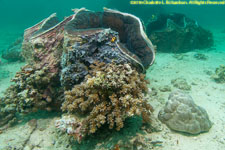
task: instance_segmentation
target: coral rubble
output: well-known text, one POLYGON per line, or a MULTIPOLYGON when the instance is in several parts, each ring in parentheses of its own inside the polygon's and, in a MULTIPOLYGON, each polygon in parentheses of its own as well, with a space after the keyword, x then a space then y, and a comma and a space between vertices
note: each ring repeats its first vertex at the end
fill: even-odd
POLYGON ((151 40, 157 47, 157 51, 164 52, 173 52, 177 53, 190 51, 196 49, 202 49, 209 48, 214 45, 213 44, 213 36, 211 32, 207 30, 198 25, 197 21, 195 21, 189 18, 182 14, 174 13, 170 13, 172 14, 160 14, 150 20, 149 24, 147 26, 147 34, 151 40))
POLYGON ((159 113, 158 116, 159 120, 166 124, 169 128, 174 130, 177 131, 184 132, 192 134, 196 134, 209 131, 212 125, 212 123, 209 119, 207 112, 201 107, 196 105, 193 100, 191 96, 180 91, 176 91, 171 93, 166 104, 159 113))

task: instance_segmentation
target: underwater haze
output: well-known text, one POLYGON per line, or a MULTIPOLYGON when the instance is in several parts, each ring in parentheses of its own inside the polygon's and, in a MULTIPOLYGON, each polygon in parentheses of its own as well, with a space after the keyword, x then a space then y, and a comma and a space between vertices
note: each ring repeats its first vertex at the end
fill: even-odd
POLYGON ((0 0, 0 146, 0 150, 139 150, 223 150, 225 145, 225 5, 131 5, 129 0, 10 0, 0 0))

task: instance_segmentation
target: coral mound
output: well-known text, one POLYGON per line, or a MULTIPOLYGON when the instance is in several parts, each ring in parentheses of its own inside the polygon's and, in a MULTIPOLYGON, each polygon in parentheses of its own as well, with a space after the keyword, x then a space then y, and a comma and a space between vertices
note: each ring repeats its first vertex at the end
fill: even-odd
POLYGON ((105 8, 103 12, 93 12, 83 8, 79 9, 73 9, 74 13, 60 22, 59 23, 55 13, 33 26, 25 30, 22 48, 22 55, 25 59, 27 63, 16 75, 12 81, 15 82, 6 92, 0 104, 0 126, 7 124, 16 114, 34 112, 40 109, 49 111, 54 110, 61 112, 60 108, 69 114, 56 122, 56 127, 74 136, 79 141, 86 135, 96 132, 97 129, 108 124, 110 129, 114 128, 120 130, 124 125, 124 120, 128 117, 136 115, 141 116, 146 123, 150 121, 149 115, 152 108, 145 100, 145 94, 147 90, 146 82, 142 74, 154 62, 155 56, 154 48, 151 42, 147 37, 144 31, 143 25, 138 17, 125 13, 105 8))
POLYGON ((130 64, 120 64, 118 65, 114 63, 109 64, 101 63, 95 63, 91 68, 89 75, 86 76, 84 82, 78 85, 75 85, 73 89, 65 92, 65 101, 62 106, 62 110, 71 113, 75 115, 77 121, 80 120, 80 124, 81 126, 80 130, 85 134, 95 133, 98 128, 105 124, 108 124, 110 129, 115 127, 117 131, 124 127, 124 120, 128 117, 139 115, 143 117, 144 121, 148 122, 151 119, 149 118, 152 108, 145 100, 144 93, 146 93, 148 89, 146 83, 148 82, 144 79, 144 75, 140 74, 135 70, 131 68, 130 64))
POLYGON ((197 134, 203 132, 209 131, 212 125, 211 121, 209 119, 207 112, 201 107, 196 105, 193 100, 191 96, 180 91, 176 91, 171 93, 165 106, 159 113, 158 116, 159 120, 166 124, 169 128, 174 130, 177 131, 184 132, 192 134, 197 134))

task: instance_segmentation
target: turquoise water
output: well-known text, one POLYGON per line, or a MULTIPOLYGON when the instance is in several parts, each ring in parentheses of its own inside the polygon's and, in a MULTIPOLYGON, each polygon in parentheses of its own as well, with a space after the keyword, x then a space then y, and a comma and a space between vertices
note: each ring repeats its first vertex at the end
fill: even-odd
MULTIPOLYGON (((77 1, 69 0, 62 1, 58 0, 41 0, 33 2, 28 0, 14 1, 0 0, 0 14, 1 22, 0 26, 2 35, 1 41, 9 41, 8 43, 13 42, 13 39, 8 39, 8 37, 3 36, 4 32, 12 34, 17 34, 23 33, 23 30, 35 24, 44 18, 45 18, 51 14, 56 12, 58 17, 62 19, 65 16, 71 15, 71 9, 84 7, 91 10, 96 11, 102 11, 102 8, 106 6, 107 7, 134 14, 142 18, 146 23, 152 14, 156 14, 162 12, 167 12, 165 13, 174 12, 183 13, 193 19, 197 20, 199 24, 207 28, 217 29, 218 28, 223 29, 225 22, 224 16, 225 10, 225 6, 213 6, 209 5, 199 6, 189 6, 184 5, 174 6, 160 5, 150 6, 140 5, 142 6, 134 5, 130 5, 129 0, 125 0, 121 2, 120 0, 75 0, 77 1)), ((0 50, 4 49, 6 44, 0 44, 0 50)))
MULTIPOLYGON (((225 5, 204 5, 200 6, 192 5, 129 5, 130 0, 40 0, 36 1, 26 0, 14 1, 4 0, 0 0, 0 97, 0 150, 22 149, 45 150, 93 150, 148 150, 152 149, 159 150, 187 150, 191 149, 196 150, 222 150, 225 146, 225 100, 225 66, 225 5), (33 72, 32 66, 38 67, 38 64, 28 62, 29 58, 34 59, 36 63, 38 59, 32 55, 26 55, 26 60, 24 60, 21 53, 22 49, 22 41, 16 42, 23 35, 24 30, 34 25, 55 12, 60 21, 74 13, 70 9, 85 7, 94 12, 98 11, 102 12, 104 7, 110 8, 135 15, 140 18, 144 26, 147 36, 155 47, 156 55, 155 60, 153 65, 146 69, 145 78, 151 82, 147 85, 148 93, 144 99, 153 107, 154 111, 149 115, 152 120, 147 123, 143 121, 143 116, 127 117, 124 120, 124 126, 119 132, 114 128, 108 129, 109 122, 104 124, 94 133, 81 138, 77 133, 70 136, 56 129, 56 122, 64 123, 69 120, 63 120, 61 106, 64 100, 64 92, 73 87, 64 86, 61 80, 66 80, 63 73, 67 70, 70 63, 74 63, 75 54, 71 54, 70 59, 64 52, 62 57, 57 57, 63 51, 62 47, 66 45, 70 48, 68 43, 58 46, 59 52, 42 60, 45 64, 57 62, 57 68, 61 72, 53 77, 49 75, 50 80, 46 79, 45 73, 53 68, 45 70, 41 67, 33 72), (169 101, 168 97, 176 90, 180 90, 192 97, 195 104, 205 109, 213 126, 202 133, 192 134, 172 128, 157 117, 159 113, 169 101), (30 66, 23 73, 16 76, 21 82, 18 87, 11 81, 15 76, 17 72, 21 72, 21 67, 30 63, 30 66), (167 15, 166 23, 162 20, 152 25, 148 25, 161 17, 160 14, 167 15), (31 103, 32 96, 26 93, 36 93, 41 93, 41 96, 34 100, 35 104, 31 103), (173 21, 172 12, 186 16, 179 20, 179 15, 173 21), (28 75, 35 71, 38 77, 31 77, 28 75), (6 91, 11 85, 15 89, 11 91, 6 91), (10 54, 10 50, 15 50, 19 52, 10 54), (51 61, 53 57, 59 59, 51 61), (67 65, 64 59, 68 59, 67 65), (186 26, 190 23, 190 28, 186 26), (13 112, 12 116, 9 115, 13 112)), ((135 61, 143 60, 147 54, 138 54, 132 49, 127 55, 131 53, 140 58, 135 61)), ((30 50, 35 49, 43 56, 39 44, 30 47, 30 50)), ((73 68, 72 77, 81 69, 86 68, 82 66, 77 70, 73 68)), ((130 43, 122 43, 129 49, 135 40, 130 43)), ((70 80, 66 81, 67 84, 72 85, 78 81, 70 80)), ((114 40, 118 40, 115 35, 110 41, 113 45, 114 40)), ((98 82, 106 76, 104 74, 98 78, 98 82)), ((139 32, 135 30, 135 36, 132 38, 137 38, 139 32)), ((86 74, 89 72, 79 72, 78 76, 86 74)), ((194 117, 190 117, 188 121, 180 126, 184 126, 194 117)), ((193 110, 188 108, 184 108, 180 110, 187 109, 184 113, 193 110)), ((97 101, 90 109, 98 105, 97 101)), ((109 95, 115 91, 110 89, 109 95)), ((120 106, 120 110, 123 110, 125 106, 120 106)), ((81 118, 88 114, 82 113, 81 118)), ((91 61, 91 55, 86 59, 91 61)), ((84 49, 76 46, 80 51, 84 49)), ((88 50, 92 51, 92 47, 88 47, 88 50)), ((75 123, 71 119, 69 124, 75 123)), ((80 45, 89 43, 86 41, 80 45)), ((96 50, 100 49, 98 44, 96 50)), ((134 33, 130 33, 131 38, 134 33)), ((139 79, 131 79, 135 81, 139 79)), ((202 114, 197 114, 197 117, 202 114)))
POLYGON ((27 0, 14 1, 0 0, 0 7, 1 15, 0 13, 1 21, 1 26, 11 26, 25 28, 31 26, 49 15, 54 12, 58 13, 58 16, 62 18, 71 14, 71 9, 76 8, 85 7, 90 10, 99 11, 105 6, 123 11, 127 11, 142 17, 146 17, 152 13, 159 12, 179 12, 187 14, 190 18, 196 19, 201 23, 199 24, 214 26, 218 26, 223 27, 224 23, 224 16, 225 6, 210 6, 212 5, 206 6, 187 6, 183 5, 175 6, 166 6, 168 5, 163 6, 159 5, 160 6, 142 6, 144 5, 138 6, 129 4, 129 0, 125 0, 121 2, 120 0, 84 0, 86 1, 78 0, 75 1, 71 0, 67 0, 63 1, 57 0, 47 0, 49 1, 44 0, 34 1, 34 2, 27 0))
POLYGON ((0 26, 2 34, 0 35, 2 36, 0 41, 4 43, 0 45, 0 51, 6 48, 5 46, 13 42, 19 34, 23 33, 24 29, 25 29, 35 24, 44 18, 45 18, 51 14, 56 12, 58 17, 61 19, 65 16, 71 15, 71 9, 84 7, 91 10, 96 11, 102 11, 102 8, 106 6, 107 7, 134 14, 140 17, 147 23, 150 15, 162 12, 167 12, 165 13, 173 12, 184 13, 189 17, 198 21, 198 23, 204 27, 214 29, 224 29, 225 20, 224 16, 225 10, 225 6, 221 5, 217 6, 206 5, 202 6, 189 6, 184 5, 174 6, 160 5, 150 6, 140 5, 142 6, 134 5, 130 5, 129 0, 125 0, 121 2, 120 0, 75 0, 77 1, 69 0, 62 1, 58 0, 41 0, 33 2, 28 0, 14 1, 0 0, 0 14, 1 22, 0 26), (4 36, 4 33, 16 34, 14 38, 13 34, 11 37, 4 36))

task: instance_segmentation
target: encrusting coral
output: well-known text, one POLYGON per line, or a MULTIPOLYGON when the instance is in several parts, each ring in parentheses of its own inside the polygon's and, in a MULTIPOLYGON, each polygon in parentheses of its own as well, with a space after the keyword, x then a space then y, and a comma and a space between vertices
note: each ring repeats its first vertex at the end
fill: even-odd
MULTIPOLYGON (((22 68, 20 72, 17 72, 16 76, 12 79, 13 85, 12 85, 6 90, 5 95, 3 99, 5 104, 7 104, 7 108, 8 107, 12 105, 15 110, 14 111, 26 113, 26 112, 30 112, 35 111, 39 109, 48 109, 46 110, 56 109, 57 102, 56 101, 58 96, 60 95, 59 88, 60 83, 58 82, 57 81, 58 77, 54 74, 50 73, 46 67, 45 69, 45 67, 40 70, 34 67, 34 66, 27 65, 22 68), (55 105, 53 107, 49 106, 51 105, 55 105)), ((58 109, 60 106, 59 104, 58 109)))
MULTIPOLYGON (((140 74, 135 70, 131 68, 130 64, 115 64, 114 62, 109 64, 95 62, 95 64, 91 66, 91 69, 83 82, 79 85, 75 85, 73 89, 65 92, 65 100, 61 108, 63 111, 67 111, 70 114, 74 114, 77 121, 76 126, 79 121, 79 125, 80 132, 79 137, 88 134, 95 133, 98 128, 105 124, 108 124, 110 129, 115 128, 119 131, 124 125, 124 120, 128 117, 136 115, 142 116, 144 122, 149 122, 150 118, 149 118, 152 108, 145 99, 144 94, 148 90, 147 86, 147 82, 144 78, 144 75, 140 74)), ((75 131, 78 128, 74 128, 75 131)))

